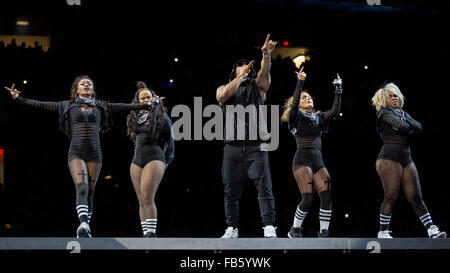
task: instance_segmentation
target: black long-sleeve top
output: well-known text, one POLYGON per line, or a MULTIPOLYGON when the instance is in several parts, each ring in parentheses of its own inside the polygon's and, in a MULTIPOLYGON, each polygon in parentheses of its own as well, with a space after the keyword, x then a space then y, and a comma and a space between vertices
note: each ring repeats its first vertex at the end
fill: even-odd
POLYGON ((78 99, 71 101, 49 102, 43 102, 24 98, 20 96, 14 100, 18 103, 30 106, 34 108, 40 109, 53 112, 59 112, 60 129, 71 138, 71 148, 78 150, 79 148, 87 143, 95 150, 100 151, 100 143, 99 134, 100 130, 106 130, 109 125, 108 121, 110 112, 126 111, 148 109, 150 105, 144 104, 129 104, 121 103, 99 102, 95 102, 92 104, 87 104, 78 99), (88 107, 93 107, 93 110, 88 110, 88 107), (84 111, 80 108, 84 107, 84 111))
POLYGON ((401 109, 384 108, 377 112, 377 130, 380 136, 385 144, 398 144, 409 145, 409 141, 408 138, 412 135, 422 132, 422 127, 420 123, 412 118, 409 114, 401 109))
POLYGON ((327 132, 328 123, 330 119, 339 113, 341 102, 341 92, 335 92, 335 97, 333 105, 331 109, 325 112, 321 112, 317 114, 313 111, 309 112, 302 112, 299 108, 300 97, 304 80, 298 80, 293 97, 293 102, 288 113, 288 127, 292 134, 296 137, 297 149, 314 149, 321 150, 321 138, 322 132, 327 132))

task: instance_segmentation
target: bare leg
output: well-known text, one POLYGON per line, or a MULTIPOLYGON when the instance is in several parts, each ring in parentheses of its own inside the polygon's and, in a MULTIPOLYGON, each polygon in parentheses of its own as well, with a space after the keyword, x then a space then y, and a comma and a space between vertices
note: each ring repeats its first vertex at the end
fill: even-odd
POLYGON ((140 220, 141 222, 145 222, 144 208, 143 205, 141 198, 141 178, 142 168, 133 163, 132 163, 130 167, 130 175, 137 197, 139 205, 139 212, 140 220))
POLYGON ((143 204, 144 210, 144 215, 146 219, 157 219, 157 211, 156 206, 154 200, 156 193, 158 187, 163 177, 165 170, 165 163, 159 160, 155 160, 150 162, 142 169, 140 190, 141 194, 141 199, 143 204))

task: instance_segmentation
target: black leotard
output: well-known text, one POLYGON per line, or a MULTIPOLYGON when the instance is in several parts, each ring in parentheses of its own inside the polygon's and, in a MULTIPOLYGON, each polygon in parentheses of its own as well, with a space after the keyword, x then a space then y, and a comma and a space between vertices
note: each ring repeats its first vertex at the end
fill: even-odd
POLYGON ((422 128, 420 123, 415 120, 407 113, 401 109, 382 108, 377 114, 377 130, 383 141, 383 145, 378 156, 378 159, 387 159, 399 162, 404 167, 408 165, 412 162, 411 154, 409 144, 409 137, 414 134, 421 132, 422 128))
POLYGON ((136 123, 135 130, 135 149, 134 156, 132 162, 142 168, 144 168, 146 164, 153 160, 159 160, 165 162, 167 166, 170 164, 174 156, 174 141, 171 133, 172 123, 168 115, 165 112, 164 115, 166 121, 162 131, 157 140, 153 138, 150 133, 151 125, 148 120, 142 123, 136 123))
POLYGON ((328 123, 331 118, 339 113, 341 102, 341 92, 335 92, 335 97, 332 109, 325 112, 321 112, 317 114, 312 111, 310 112, 302 112, 299 108, 300 97, 304 81, 298 80, 293 97, 293 102, 291 105, 288 116, 288 127, 292 134, 295 136, 297 144, 297 150, 293 162, 292 170, 301 165, 310 167, 314 172, 325 166, 322 159, 321 150, 321 138, 322 132, 327 132, 328 127, 328 123))

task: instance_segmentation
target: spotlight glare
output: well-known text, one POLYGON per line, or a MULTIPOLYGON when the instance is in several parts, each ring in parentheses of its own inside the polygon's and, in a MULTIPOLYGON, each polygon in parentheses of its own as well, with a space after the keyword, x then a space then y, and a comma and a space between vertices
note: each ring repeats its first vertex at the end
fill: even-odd
POLYGON ((170 83, 174 83, 172 82, 175 80, 171 79, 169 81, 170 83))
POLYGON ((23 20, 18 20, 16 23, 16 25, 21 26, 27 26, 29 25, 29 21, 23 20))
POLYGON ((305 55, 300 55, 296 57, 293 59, 293 63, 294 62, 296 67, 299 69, 301 68, 299 67, 303 64, 301 63, 304 63, 306 59, 305 55))
POLYGON ((349 218, 349 214, 347 213, 346 212, 344 216, 347 220, 349 218))
POLYGON ((179 60, 176 56, 174 59, 174 62, 178 62, 179 60))
POLYGON ((368 66, 366 64, 364 67, 365 70, 368 70, 368 66))
POLYGON ((27 80, 23 80, 23 84, 27 84, 28 83, 27 80))

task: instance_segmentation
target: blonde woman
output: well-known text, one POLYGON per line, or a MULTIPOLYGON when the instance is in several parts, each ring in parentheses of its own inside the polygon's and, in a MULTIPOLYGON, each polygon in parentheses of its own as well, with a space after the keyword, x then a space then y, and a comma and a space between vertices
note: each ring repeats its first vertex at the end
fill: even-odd
POLYGON ((394 83, 390 83, 378 90, 372 98, 372 105, 377 109, 377 130, 384 143, 378 156, 376 163, 376 170, 380 177, 384 191, 384 199, 380 211, 380 230, 378 234, 378 238, 393 238, 390 234, 389 228, 393 207, 401 189, 403 189, 407 199, 411 204, 416 214, 420 219, 427 231, 430 238, 446 238, 446 233, 439 231, 438 227, 433 224, 431 217, 425 204, 422 197, 418 174, 416 167, 412 159, 409 144, 409 138, 414 135, 422 131, 421 124, 415 120, 407 113, 402 109, 404 104, 405 99, 399 88, 394 83))
POLYGON ((286 101, 282 118, 282 122, 288 122, 288 128, 295 137, 297 144, 297 150, 294 157, 292 166, 293 174, 298 185, 302 199, 296 210, 293 225, 288 233, 288 238, 301 238, 302 225, 303 221, 312 205, 314 198, 313 188, 318 192, 321 202, 319 215, 320 225, 319 237, 329 237, 329 224, 331 217, 331 197, 330 176, 323 162, 321 151, 321 136, 323 132, 327 132, 328 123, 330 119, 338 114, 341 105, 342 81, 339 76, 332 82, 335 86, 335 99, 332 108, 328 111, 319 113, 315 113, 313 100, 310 94, 302 89, 306 76, 302 69, 297 74, 298 81, 293 96, 286 101))

